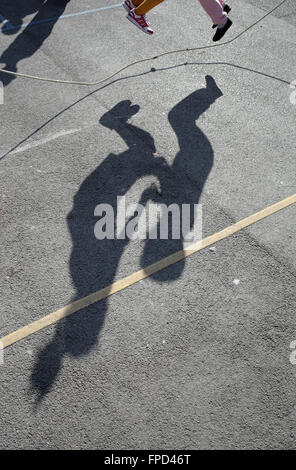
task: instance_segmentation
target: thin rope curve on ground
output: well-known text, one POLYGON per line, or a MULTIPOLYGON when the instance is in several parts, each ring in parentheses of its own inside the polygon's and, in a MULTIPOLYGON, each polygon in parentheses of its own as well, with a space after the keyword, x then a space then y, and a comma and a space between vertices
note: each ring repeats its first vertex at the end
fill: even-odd
POLYGON ((96 82, 85 82, 73 81, 54 79, 36 76, 14 72, 3 69, 0 69, 0 72, 16 76, 17 77, 49 82, 64 84, 87 86, 96 86, 101 84, 111 79, 127 69, 141 63, 152 61, 165 56, 180 53, 197 51, 202 50, 224 46, 232 43, 258 24, 280 7, 288 0, 282 0, 279 4, 269 11, 255 22, 241 32, 233 38, 225 42, 216 44, 191 48, 179 49, 165 52, 152 57, 141 59, 130 63, 115 72, 109 76, 96 82))

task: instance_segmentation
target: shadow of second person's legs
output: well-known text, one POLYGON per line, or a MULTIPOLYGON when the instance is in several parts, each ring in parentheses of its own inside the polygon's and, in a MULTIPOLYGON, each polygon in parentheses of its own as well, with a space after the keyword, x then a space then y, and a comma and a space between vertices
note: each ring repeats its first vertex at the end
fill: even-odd
POLYGON ((23 24, 23 21, 25 17, 34 13, 37 12, 46 1, 47 0, 1 0, 0 9, 0 24, 2 21, 1 30, 3 34, 13 35, 17 33, 23 24))
MULTIPOLYGON (((41 2, 38 12, 33 18, 28 26, 21 32, 1 55, 0 58, 0 64, 4 64, 4 67, 0 67, 7 71, 17 72, 17 66, 20 61, 34 55, 41 47, 44 42, 50 35, 56 23, 65 10, 66 7, 70 0, 46 0, 45 2, 41 2), (52 17, 52 21, 43 23, 43 20, 47 19, 52 17), (40 22, 40 25, 32 26, 32 23, 37 23, 40 22)), ((5 87, 13 80, 17 77, 1 72, 0 73, 0 79, 5 87)))

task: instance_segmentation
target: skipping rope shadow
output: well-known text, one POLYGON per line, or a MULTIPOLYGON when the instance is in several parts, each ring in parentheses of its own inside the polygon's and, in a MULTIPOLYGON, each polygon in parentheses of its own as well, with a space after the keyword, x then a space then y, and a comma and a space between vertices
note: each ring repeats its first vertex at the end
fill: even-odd
POLYGON ((0 157, 0 161, 7 157, 8 155, 12 153, 29 139, 35 135, 49 124, 69 110, 81 102, 93 95, 106 88, 115 84, 115 83, 145 76, 151 73, 158 72, 168 71, 173 69, 191 65, 219 65, 228 66, 246 71, 257 74, 261 76, 275 80, 289 85, 290 81, 271 75, 245 67, 236 64, 225 62, 187 62, 179 64, 171 66, 159 68, 151 68, 150 70, 137 74, 127 76, 116 79, 88 93, 66 107, 57 113, 28 135, 3 154, 0 157))
MULTIPOLYGON (((212 77, 206 76, 206 88, 198 89, 180 102, 168 114, 169 122, 178 139, 179 150, 171 167, 163 157, 154 157, 155 147, 153 137, 147 132, 126 121, 140 110, 138 105, 132 105, 130 101, 122 101, 101 117, 100 124, 117 132, 129 148, 119 155, 111 154, 86 178, 75 195, 71 212, 66 217, 73 244, 70 262, 70 271, 76 291, 73 301, 112 284, 121 258, 129 241, 127 238, 120 240, 97 240, 94 235, 94 209, 99 203, 109 204, 113 207, 116 221, 117 196, 126 194, 136 181, 146 175, 154 175, 159 181, 160 190, 152 186, 142 193, 139 202, 144 204, 150 200, 169 204, 197 204, 203 188, 213 164, 214 155, 212 147, 206 136, 196 124, 196 120, 223 94, 212 77)), ((40 402, 45 394, 49 392, 59 373, 65 355, 76 357, 86 355, 97 344, 108 309, 108 298, 66 318, 58 323, 53 338, 49 344, 39 351, 31 377, 31 386, 37 396, 36 403, 40 402)), ((183 239, 173 240, 170 235, 168 240, 146 240, 141 261, 143 268, 155 261, 183 248, 183 239)), ((157 282, 179 279, 184 269, 184 260, 152 276, 157 282)))
MULTIPOLYGON (((15 0, 1 0, 0 13, 3 18, 8 19, 12 25, 22 24, 22 19, 27 15, 38 11, 29 25, 22 31, 2 54, 0 58, 0 62, 5 64, 4 69, 17 72, 17 64, 22 60, 34 55, 50 35, 55 25, 59 18, 63 13, 70 0, 27 0, 23 1, 15 0), (42 24, 41 27, 30 28, 31 23, 41 21, 49 17, 54 17, 52 22, 42 24)), ((0 81, 6 86, 17 77, 7 74, 0 72, 0 81)), ((3 33, 10 34, 10 29, 2 28, 3 33)), ((12 29, 11 33, 15 33, 17 29, 12 29)))

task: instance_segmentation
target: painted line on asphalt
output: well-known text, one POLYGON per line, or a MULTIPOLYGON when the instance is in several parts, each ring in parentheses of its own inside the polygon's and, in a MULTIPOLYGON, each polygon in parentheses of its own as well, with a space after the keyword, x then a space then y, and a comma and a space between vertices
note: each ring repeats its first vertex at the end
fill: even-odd
POLYGON ((202 250, 262 220, 296 203, 296 194, 293 195, 254 214, 224 229, 173 254, 110 285, 72 303, 42 318, 27 325, 0 339, 1 348, 3 349, 51 325, 64 318, 104 299, 133 285, 142 280, 202 250))
POLYGON ((77 129, 63 130, 57 133, 39 140, 35 141, 32 142, 20 147, 17 149, 11 152, 10 151, 11 155, 29 150, 35 147, 37 147, 45 144, 61 137, 62 137, 76 133, 81 131, 81 128, 77 129))
POLYGON ((73 18, 74 17, 103 11, 120 7, 122 5, 120 2, 119 4, 111 5, 104 7, 73 13, 71 13, 59 16, 43 19, 38 21, 34 21, 20 25, 11 25, 5 18, 1 17, 0 18, 1 20, 2 18, 3 24, 7 25, 6 27, 2 28, 2 32, 3 32, 22 29, 24 28, 42 24, 61 19, 73 18))

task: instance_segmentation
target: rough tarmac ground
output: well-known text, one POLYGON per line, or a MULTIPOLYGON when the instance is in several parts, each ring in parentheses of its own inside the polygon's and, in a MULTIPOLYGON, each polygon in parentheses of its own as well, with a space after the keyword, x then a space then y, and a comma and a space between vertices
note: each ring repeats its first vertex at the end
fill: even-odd
MULTIPOLYGON (((106 85, 95 88, 52 84, 0 75, 4 88, 4 104, 0 106, 0 237, 0 337, 30 323, 183 247, 181 242, 97 241, 94 236, 94 209, 99 202, 115 205, 117 195, 126 195, 128 202, 202 203, 204 237, 295 193, 295 129, 296 105, 291 104, 289 84, 296 79, 295 54, 296 28, 294 1, 289 0, 281 9, 231 45, 203 51, 169 56, 131 68, 106 85)), ((296 295, 295 205, 215 245, 215 251, 207 249, 159 273, 4 350, 4 363, 0 365, 0 449, 202 449, 295 449, 295 392, 296 366, 290 362, 290 343, 296 339, 295 317, 296 295)), ((166 1, 149 15, 156 34, 150 39, 125 20, 123 7, 63 19, 59 16, 117 4, 116 0, 58 1, 2 0, 0 14, 14 25, 56 17, 53 21, 18 29, 0 30, 0 65, 20 72, 68 80, 97 81, 130 62, 168 50, 211 44, 211 23, 195 0, 184 9, 181 2, 166 1)), ((233 37, 277 4, 277 0, 251 1, 233 0, 231 16, 235 23, 226 38, 233 37)))

